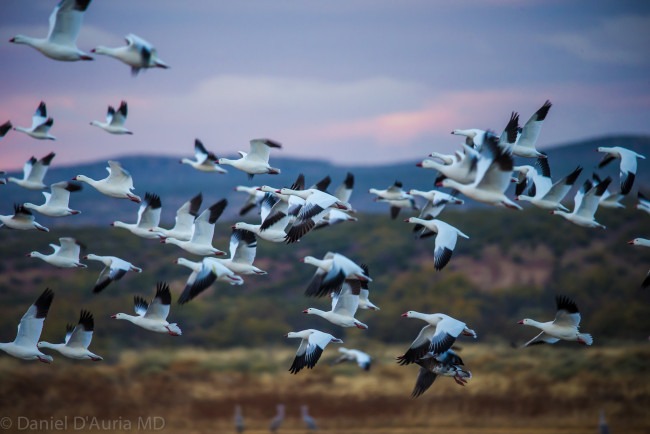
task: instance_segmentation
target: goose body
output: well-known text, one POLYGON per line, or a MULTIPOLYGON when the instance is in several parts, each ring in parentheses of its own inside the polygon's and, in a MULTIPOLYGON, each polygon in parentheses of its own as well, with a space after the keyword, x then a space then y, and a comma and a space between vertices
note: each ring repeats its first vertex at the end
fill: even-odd
POLYGON ((200 262, 190 261, 184 258, 178 258, 174 263, 190 268, 192 272, 188 278, 184 289, 177 303, 182 304, 186 303, 194 298, 210 286, 213 282, 218 281, 229 283, 231 285, 239 285, 243 284, 243 279, 214 258, 207 257, 200 262))
POLYGON ((158 233, 154 232, 152 229, 158 226, 160 221, 161 207, 161 201, 159 196, 155 194, 146 193, 144 201, 141 202, 138 212, 137 222, 134 224, 130 224, 119 221, 115 221, 110 225, 112 226, 126 229, 135 235, 143 238, 154 239, 159 237, 158 233))
POLYGON ((361 289, 360 282, 367 282, 372 281, 366 270, 345 256, 339 253, 327 252, 323 259, 318 259, 311 256, 304 257, 301 262, 315 266, 317 269, 304 295, 321 297, 334 292, 338 292, 345 281, 357 281, 356 286, 361 289))
POLYGON ((35 251, 27 254, 28 257, 32 257, 40 259, 50 264, 60 268, 87 268, 87 265, 79 262, 80 252, 81 248, 74 238, 65 237, 59 238, 60 246, 51 243, 50 245, 54 250, 53 254, 45 255, 35 251))
POLYGON ((80 214, 81 211, 70 209, 69 204, 70 193, 78 191, 83 187, 78 183, 67 181, 62 181, 50 185, 50 193, 43 192, 45 199, 45 203, 41 205, 37 205, 30 203, 25 203, 24 207, 38 212, 49 217, 62 217, 80 214))
POLYGON ((599 201, 601 197, 611 181, 609 177, 595 187, 594 187, 590 180, 586 180, 581 189, 576 193, 574 201, 574 210, 570 213, 559 210, 554 210, 550 212, 556 214, 577 225, 590 228, 599 228, 603 229, 606 227, 594 220, 595 214, 598 207, 599 201))
POLYGON ((398 357, 399 365, 404 365, 414 363, 429 353, 436 355, 442 354, 451 348, 458 336, 462 335, 476 337, 476 333, 467 327, 466 324, 447 315, 439 313, 433 314, 425 314, 414 311, 409 311, 401 315, 404 317, 421 319, 428 323, 422 329, 405 354, 398 357))
POLYGON ((114 47, 96 46, 91 52, 101 55, 106 55, 117 59, 130 66, 132 71, 132 75, 137 75, 142 68, 153 68, 157 67, 165 69, 170 67, 158 57, 157 49, 152 44, 141 38, 133 34, 129 34, 125 36, 126 46, 114 47))
POLYGON ((170 310, 171 298, 171 293, 167 284, 163 282, 157 284, 156 293, 154 299, 149 303, 139 296, 134 296, 134 301, 136 316, 120 313, 110 316, 114 319, 126 320, 144 329, 160 333, 166 333, 172 336, 180 336, 182 332, 177 323, 168 323, 167 318, 170 310))
POLYGON ((487 152, 481 154, 477 161, 476 177, 473 183, 469 184, 464 184, 449 178, 443 179, 439 185, 457 190, 468 197, 480 202, 496 206, 505 207, 513 209, 521 210, 522 208, 506 196, 505 192, 510 183, 513 167, 513 159, 511 153, 511 148, 501 146, 495 136, 486 133, 487 138, 483 140, 483 145, 487 152))
MULTIPOLYGON (((427 191, 413 190, 409 190, 410 195, 424 197, 427 201, 425 205, 420 211, 418 218, 426 220, 434 219, 443 211, 447 204, 464 204, 463 200, 457 198, 454 194, 450 194, 434 190, 427 191)), ((424 226, 419 224, 416 224, 413 231, 417 239, 434 234, 424 226)))
POLYGON ((634 182, 637 169, 637 158, 645 159, 646 157, 626 148, 620 147, 616 147, 598 147, 597 152, 605 153, 606 154, 600 162, 598 167, 601 168, 605 166, 615 159, 620 159, 620 189, 622 194, 625 195, 630 192, 634 182))
POLYGON ((343 327, 356 327, 362 329, 368 329, 367 325, 357 320, 354 316, 358 308, 359 295, 353 295, 350 286, 344 284, 342 289, 336 300, 334 307, 329 312, 314 308, 309 308, 303 311, 303 313, 316 315, 321 317, 336 325, 343 327))
POLYGON ((409 218, 404 222, 421 225, 437 235, 435 240, 434 255, 434 266, 436 270, 440 270, 445 267, 451 258, 454 249, 459 236, 465 238, 470 239, 468 236, 456 228, 441 220, 436 219, 432 220, 426 220, 418 218, 409 218))
POLYGON ((462 184, 470 184, 475 181, 476 173, 476 161, 478 158, 478 152, 468 145, 463 145, 464 152, 457 151, 454 156, 454 161, 450 164, 442 164, 436 161, 430 159, 426 159, 416 164, 416 166, 428 169, 438 170, 439 174, 438 180, 445 177, 450 178, 462 184))
POLYGON ((62 0, 54 9, 49 18, 49 31, 46 38, 35 38, 22 35, 17 35, 8 42, 29 45, 48 57, 55 60, 66 61, 93 60, 89 55, 79 50, 76 45, 76 41, 83 21, 83 15, 92 0, 62 0))
POLYGON ((52 357, 43 353, 38 349, 37 344, 43 329, 43 325, 53 299, 54 295, 53 291, 47 288, 28 309, 21 319, 16 337, 13 342, 5 343, 0 343, 0 349, 12 356, 26 360, 38 360, 45 363, 50 363, 54 360, 52 357))
POLYGON ((104 359, 88 350, 90 344, 92 339, 94 328, 94 320, 92 315, 89 311, 82 310, 78 324, 75 326, 68 325, 64 343, 58 344, 53 344, 43 341, 37 343, 38 348, 46 348, 56 350, 64 356, 70 358, 84 360, 100 361, 104 359))
POLYGON ((261 276, 268 273, 253 265, 256 253, 257 243, 257 238, 253 232, 240 229, 234 229, 230 241, 230 258, 226 259, 216 259, 235 273, 247 275, 256 274, 261 276))
POLYGON ((132 135, 133 133, 124 127, 127 116, 128 110, 126 101, 122 101, 117 111, 111 106, 108 107, 106 122, 92 121, 90 125, 96 126, 112 134, 121 135, 127 134, 132 135))
POLYGON ((579 332, 579 325, 581 317, 577 306, 573 300, 566 296, 557 295, 556 300, 557 312, 554 320, 547 322, 540 322, 527 318, 517 322, 520 324, 531 326, 543 331, 529 341, 519 347, 520 348, 535 344, 554 343, 560 340, 575 341, 585 345, 590 345, 594 342, 590 334, 584 334, 579 332))
MULTIPOLYGON (((599 207, 614 209, 619 208, 626 208, 620 201, 626 196, 620 192, 616 193, 616 192, 613 193, 608 190, 605 190, 599 201, 599 207)), ((598 175, 594 173, 592 176, 595 188, 602 181, 598 175)))
POLYGON ((14 130, 25 133, 36 139, 43 140, 56 140, 56 138, 48 133, 53 124, 53 120, 51 117, 47 117, 47 112, 45 103, 41 101, 34 114, 32 117, 32 124, 29 128, 18 126, 14 127, 14 130))
POLYGON ((138 273, 143 272, 141 268, 135 266, 129 262, 114 256, 101 256, 93 254, 89 254, 83 257, 86 259, 100 262, 105 265, 93 289, 93 293, 98 293, 107 287, 112 282, 120 279, 129 271, 133 271, 138 273))
POLYGON ((177 245, 190 253, 202 256, 214 255, 219 256, 225 255, 225 252, 219 250, 212 246, 212 241, 214 234, 214 228, 216 221, 221 215, 227 204, 226 199, 222 199, 200 214, 194 221, 192 228, 192 233, 191 238, 187 241, 183 241, 173 238, 162 237, 162 242, 164 243, 177 245))
POLYGON ((241 158, 237 160, 222 158, 217 159, 217 164, 223 164, 230 165, 246 173, 251 177, 257 174, 280 174, 280 169, 274 168, 269 165, 270 148, 281 148, 281 144, 269 139, 254 139, 250 141, 250 153, 239 151, 241 158))
POLYGON ((550 101, 547 100, 531 117, 522 128, 518 137, 513 147, 512 153, 518 156, 530 158, 546 158, 546 155, 538 151, 535 146, 539 136, 544 121, 552 105, 550 101))
POLYGON ((176 212, 175 225, 172 229, 166 229, 156 226, 149 230, 153 232, 159 233, 168 238, 174 238, 180 241, 189 241, 191 238, 193 225, 196 218, 202 202, 202 194, 200 193, 183 204, 176 212))
MULTIPOLYGON (((550 176, 538 176, 534 175, 531 177, 529 195, 520 194, 514 199, 516 200, 529 202, 537 207, 552 211, 556 210, 567 212, 569 211, 561 202, 572 187, 583 169, 579 165, 573 172, 554 183, 552 183, 550 176)), ((545 158, 543 161, 547 161, 545 158)))
POLYGON ((52 152, 47 155, 39 160, 38 160, 33 156, 26 162, 23 168, 23 178, 19 179, 14 177, 7 177, 8 182, 13 182, 24 188, 31 190, 41 190, 46 188, 46 186, 43 182, 44 177, 55 154, 52 152))
POLYGON ((348 349, 343 347, 339 347, 338 351, 343 354, 333 363, 338 364, 347 361, 353 361, 357 363, 360 368, 366 371, 370 370, 371 366, 371 357, 366 353, 359 350, 353 349, 348 349))
POLYGON ((343 343, 343 341, 330 334, 313 329, 308 329, 297 332, 290 332, 284 336, 290 338, 300 338, 301 341, 295 357, 291 366, 289 372, 296 374, 304 368, 312 369, 317 363, 321 356, 324 349, 330 342, 343 343))
POLYGON ((84 175, 78 175, 72 179, 87 183, 101 193, 108 196, 120 199, 128 199, 137 203, 141 203, 141 198, 130 191, 134 189, 132 178, 129 172, 122 168, 121 164, 116 161, 108 161, 109 166, 106 168, 109 174, 109 177, 99 180, 95 180, 84 175))
POLYGON ((40 231, 49 232, 49 229, 35 221, 33 214, 23 205, 14 205, 14 214, 5 216, 0 215, 0 226, 5 226, 12 229, 21 230, 31 230, 35 229, 40 231))
POLYGON ((424 357, 416 361, 420 368, 418 376, 411 397, 416 398, 424 393, 431 386, 438 376, 452 377, 459 385, 463 386, 467 383, 467 379, 472 378, 471 372, 465 369, 462 360, 451 348, 444 353, 437 355, 428 352, 424 357))
POLYGON ((369 188, 368 192, 377 196, 376 200, 382 199, 387 200, 399 200, 403 199, 408 198, 408 194, 402 189, 403 185, 401 181, 395 181, 393 185, 392 185, 386 189, 380 190, 381 189, 369 188))
POLYGON ((199 139, 195 139, 195 161, 187 158, 182 158, 179 162, 183 164, 187 164, 200 171, 207 172, 227 173, 227 170, 220 167, 217 162, 218 158, 211 152, 207 151, 203 144, 199 139))

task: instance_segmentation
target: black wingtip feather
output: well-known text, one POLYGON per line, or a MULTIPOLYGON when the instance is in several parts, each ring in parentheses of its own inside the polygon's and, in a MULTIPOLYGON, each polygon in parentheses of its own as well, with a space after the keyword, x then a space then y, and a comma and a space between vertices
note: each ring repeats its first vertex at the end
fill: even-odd
POLYGON ((74 192, 82 190, 82 183, 74 181, 68 181, 64 189, 68 191, 69 192, 74 192))
POLYGON ((47 287, 42 294, 38 297, 34 304, 36 307, 37 312, 36 313, 35 318, 45 318, 47 315, 51 304, 53 300, 54 294, 53 290, 47 287))
POLYGON ((290 189, 295 190, 304 190, 305 182, 304 174, 300 173, 293 184, 291 185, 290 189))
POLYGON ((563 295, 556 295, 556 300, 557 310, 565 310, 569 313, 578 313, 579 311, 577 306, 575 302, 570 297, 563 295))
POLYGON ((223 212, 227 204, 227 199, 223 199, 218 202, 214 204, 209 208, 210 212, 208 223, 213 224, 216 222, 223 212))
POLYGON ((354 186, 354 175, 350 172, 348 172, 344 181, 344 184, 347 189, 352 189, 354 186))
POLYGON ((53 158, 54 158, 56 154, 54 152, 50 152, 49 154, 44 157, 40 160, 43 165, 48 166, 49 166, 53 158))
POLYGON ((542 175, 543 176, 549 178, 551 177, 551 173, 550 166, 548 160, 548 158, 544 157, 539 157, 536 161, 535 165, 539 170, 542 175))
POLYGON ((622 177, 621 189, 621 193, 624 195, 628 194, 630 192, 635 180, 635 174, 633 173, 628 173, 622 177))
POLYGON ((2 137, 6 135, 8 131, 10 131, 13 125, 12 124, 10 120, 9 120, 4 123, 5 124, 0 125, 0 137, 2 137))
MULTIPOLYGON (((612 180, 611 177, 608 177, 601 182, 597 184, 596 189, 596 196, 602 196, 607 189, 612 180)), ((631 184, 630 187, 631 189, 631 184)))
POLYGON ((577 167, 572 173, 567 176, 566 180, 566 184, 569 185, 573 185, 579 176, 583 169, 581 166, 577 166, 577 167))
POLYGON ((147 301, 143 298, 139 296, 135 295, 137 296, 134 296, 134 306, 136 309, 142 309, 146 310, 147 309, 149 305, 147 301))
POLYGON ((325 192, 329 186, 331 182, 331 179, 329 175, 324 178, 315 184, 315 188, 319 190, 320 191, 325 192))
POLYGON ((199 210, 202 203, 203 198, 202 197, 202 193, 198 193, 194 198, 190 199, 190 207, 189 214, 194 216, 195 218, 198 214, 198 210, 199 210))
POLYGON ((545 120, 546 117, 552 105, 553 104, 549 101, 551 100, 546 100, 546 101, 540 109, 538 109, 537 113, 536 111, 537 121, 541 121, 545 120))
POLYGON ((90 332, 94 331, 94 319, 92 313, 86 310, 82 310, 80 314, 80 318, 78 323, 83 326, 84 330, 85 331, 90 332))
POLYGON ((171 294, 169 285, 166 282, 162 281, 157 283, 156 293, 155 297, 160 299, 162 305, 171 305, 171 294))
POLYGON ((213 273, 209 273, 207 276, 201 279, 197 279, 192 285, 186 285, 180 297, 179 296, 178 304, 184 304, 188 302, 197 296, 206 289, 213 283, 216 281, 216 275, 213 273))
POLYGON ((162 207, 160 206, 162 206, 160 197, 156 194, 147 192, 146 194, 145 192, 145 197, 144 202, 148 204, 152 209, 157 209, 162 207))
POLYGON ((454 251, 445 247, 437 250, 434 254, 434 268, 438 271, 445 267, 450 260, 454 251))

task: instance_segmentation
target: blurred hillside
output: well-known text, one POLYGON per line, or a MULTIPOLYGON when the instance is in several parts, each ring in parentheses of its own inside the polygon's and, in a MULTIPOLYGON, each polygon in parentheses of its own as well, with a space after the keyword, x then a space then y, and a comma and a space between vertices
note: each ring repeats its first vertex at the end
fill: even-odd
MULTIPOLYGON (((325 161, 282 158, 282 151, 272 153, 273 166, 281 168, 282 172, 279 176, 259 175, 248 181, 247 175, 227 165, 228 174, 223 175, 199 172, 186 165, 181 165, 177 158, 148 156, 115 158, 133 175, 135 193, 143 197, 145 192, 152 192, 161 196, 163 207, 162 222, 173 222, 176 210, 180 205, 199 192, 204 194, 204 208, 224 197, 228 199, 231 205, 226 211, 225 217, 234 217, 245 199, 245 194, 233 191, 236 185, 270 185, 274 187, 290 186, 299 173, 305 173, 307 187, 328 175, 333 179, 329 190, 333 192, 343 180, 347 172, 355 174, 355 189, 351 200, 357 210, 370 213, 387 212, 386 204, 373 202, 373 195, 366 193, 370 187, 385 189, 396 180, 402 181, 405 189, 430 190, 433 185, 437 172, 415 167, 416 161, 402 162, 391 165, 375 166, 336 166, 325 161)), ((573 171, 579 163, 585 169, 576 186, 581 185, 584 179, 591 176, 602 156, 594 150, 600 146, 623 146, 650 157, 650 136, 617 136, 587 140, 547 149, 553 177, 559 178, 573 171)), ((85 184, 83 191, 71 195, 71 208, 81 210, 82 214, 74 216, 74 224, 91 225, 106 225, 115 220, 135 222, 138 205, 128 201, 111 201, 85 184)), ((47 185, 63 180, 68 180, 82 173, 95 179, 101 179, 107 176, 105 161, 71 167, 60 167, 55 157, 44 181, 47 185)), ((44 202, 40 192, 26 190, 12 183, 0 187, 0 214, 10 214, 14 203, 32 202, 38 204, 44 202)), ((650 163, 641 161, 635 185, 631 197, 635 198, 637 189, 650 188, 650 170, 644 170, 650 163)), ((610 175, 614 178, 611 189, 618 188, 618 160, 598 172, 605 176, 610 175)), ((39 216, 37 220, 46 226, 72 224, 68 221, 39 216)), ((535 160, 516 157, 516 164, 532 164, 535 160)), ((257 216, 248 215, 246 221, 257 221, 257 216)), ((477 204, 469 200, 466 206, 473 207, 477 204)), ((11 173, 10 176, 22 177, 22 173, 11 173)), ((25 161, 31 154, 25 153, 25 161)), ((432 144, 431 151, 436 149, 432 144)))

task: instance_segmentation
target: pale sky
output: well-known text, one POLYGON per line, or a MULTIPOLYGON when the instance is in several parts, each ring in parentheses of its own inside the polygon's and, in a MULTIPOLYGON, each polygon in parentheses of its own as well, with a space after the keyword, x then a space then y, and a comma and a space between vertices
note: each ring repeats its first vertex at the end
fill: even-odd
POLYGON ((39 141, 12 130, 1 142, 0 169, 18 169, 32 154, 40 158, 52 150, 57 153, 55 164, 64 165, 134 154, 192 155, 194 137, 220 156, 248 150, 249 139, 267 136, 285 145, 272 155, 324 159, 341 164, 366 164, 423 159, 430 151, 453 152, 461 141, 448 133, 457 127, 502 130, 512 110, 519 111, 523 122, 549 98, 553 103, 538 143, 541 148, 597 136, 625 133, 650 135, 650 1, 465 0, 455 1, 412 0, 274 1, 158 0, 93 0, 86 13, 77 46, 88 53, 95 45, 122 46, 124 34, 133 33, 153 43, 170 69, 147 70, 132 78, 129 67, 113 58, 95 55, 94 62, 60 62, 48 59, 30 47, 6 42, 17 33, 38 37, 47 35, 49 14, 58 1, 1 0, 0 5, 0 124, 9 118, 14 125, 29 126, 38 103, 43 99, 55 123, 51 130, 57 141, 39 141), (88 124, 93 120, 104 120, 108 104, 118 106, 122 98, 130 104, 127 125, 134 136, 114 136, 88 124))

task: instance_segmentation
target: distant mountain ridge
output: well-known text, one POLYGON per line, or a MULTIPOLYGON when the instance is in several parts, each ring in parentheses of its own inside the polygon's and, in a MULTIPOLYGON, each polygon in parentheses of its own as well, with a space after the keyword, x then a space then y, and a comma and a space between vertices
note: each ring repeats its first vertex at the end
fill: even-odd
MULTIPOLYGON (((229 203, 222 219, 235 219, 246 194, 233 191, 236 185, 270 185, 278 188, 291 185, 299 173, 304 173, 308 186, 329 175, 332 179, 329 191, 333 192, 350 171, 355 177, 355 184, 351 202, 358 211, 371 213, 388 212, 387 204, 374 202, 373 195, 367 193, 369 188, 386 188, 396 180, 402 181, 405 190, 413 189, 426 190, 432 189, 437 172, 415 167, 416 160, 387 165, 365 166, 343 166, 320 160, 308 160, 273 156, 273 164, 283 172, 279 175, 257 175, 251 180, 243 173, 229 166, 224 166, 230 173, 223 175, 199 172, 186 165, 179 164, 177 157, 127 156, 116 158, 133 176, 136 195, 144 196, 145 192, 152 192, 161 196, 163 205, 162 222, 173 223, 176 209, 184 202, 199 192, 204 196, 203 209, 225 196, 229 203)), ((648 160, 641 160, 633 190, 624 202, 635 203, 637 189, 650 189, 650 136, 623 135, 590 139, 546 149, 553 178, 563 177, 580 164, 584 169, 576 185, 580 185, 595 171, 605 176, 613 176, 612 186, 618 187, 618 162, 613 162, 602 170, 598 170, 597 166, 603 155, 594 151, 598 146, 622 146, 647 156, 648 160)), ((137 214, 137 205, 128 201, 109 198, 100 194, 87 184, 82 191, 71 195, 71 208, 82 210, 81 215, 60 219, 53 219, 38 215, 36 220, 46 225, 106 225, 115 220, 135 222, 137 214)), ((46 184, 70 179, 81 173, 97 180, 107 176, 105 161, 67 167, 56 166, 56 158, 45 179, 46 184)), ((44 199, 40 192, 25 190, 14 184, 0 186, 0 214, 10 214, 14 203, 30 202, 40 204, 44 199)), ((516 157, 515 165, 533 164, 535 160, 516 157)), ((244 220, 256 222, 259 217, 250 212, 244 220)), ((23 177, 18 173, 11 173, 6 176, 23 177)), ((466 204, 473 206, 474 202, 467 199, 466 204)))

